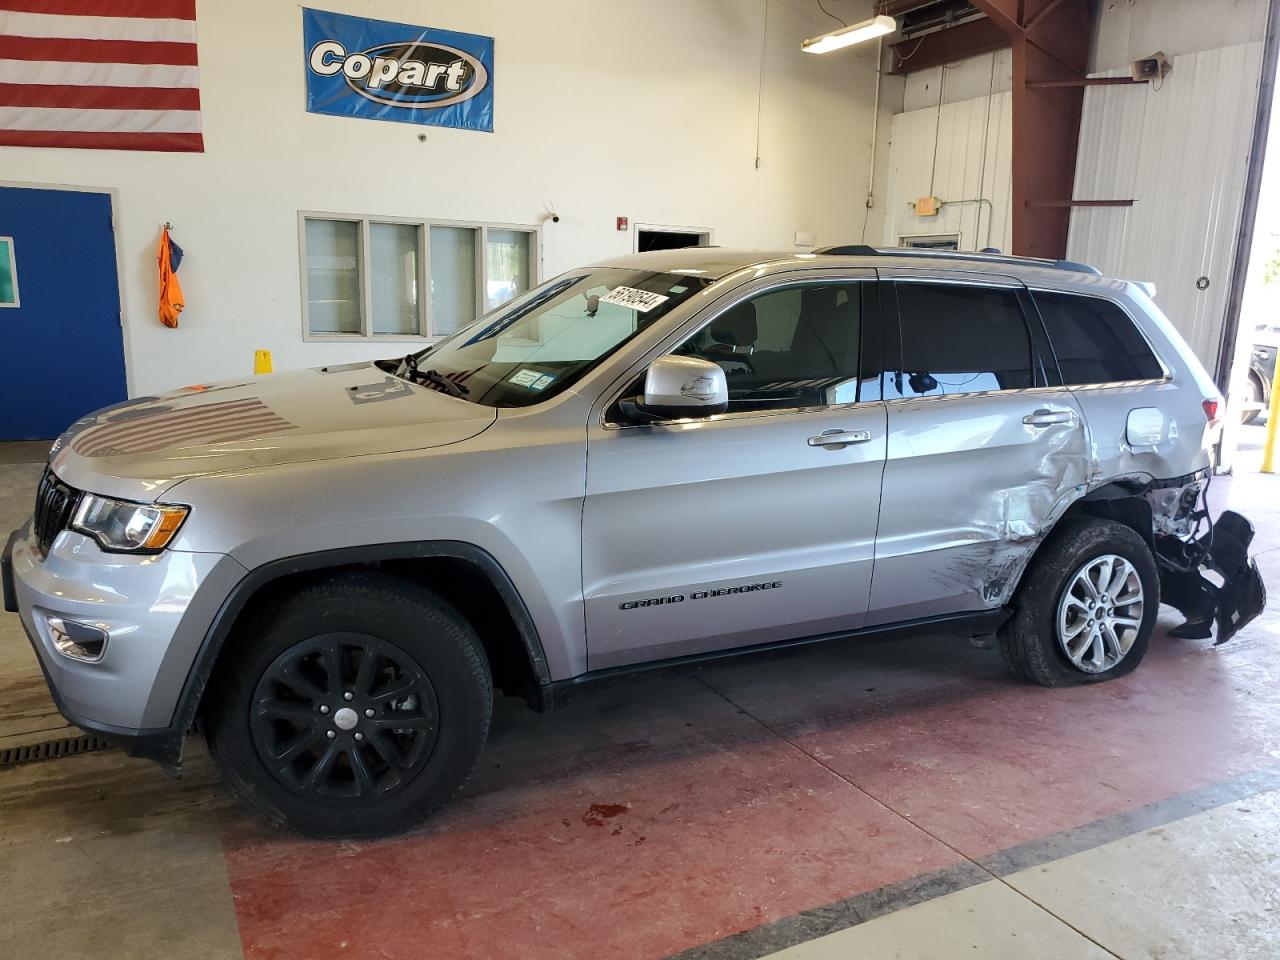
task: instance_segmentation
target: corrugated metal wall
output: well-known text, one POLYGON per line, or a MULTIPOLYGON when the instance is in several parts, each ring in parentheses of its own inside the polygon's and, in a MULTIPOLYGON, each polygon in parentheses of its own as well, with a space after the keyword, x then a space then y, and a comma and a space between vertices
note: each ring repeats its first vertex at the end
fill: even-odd
POLYGON ((1172 73, 1159 85, 1089 87, 1084 103, 1075 190, 1076 199, 1135 199, 1131 208, 1075 208, 1068 243, 1068 257, 1096 265, 1106 274, 1156 283, 1157 302, 1213 373, 1241 214, 1261 63, 1262 43, 1251 43, 1174 57, 1172 73), (1209 278, 1206 290, 1196 288, 1200 277, 1209 278))
POLYGON ((1011 94, 1006 92, 932 107, 896 114, 892 124, 884 242, 896 246, 902 237, 959 233, 961 249, 975 250, 993 246, 1008 251, 1011 237, 1011 94), (916 216, 910 202, 931 193, 946 202, 938 217, 916 216))

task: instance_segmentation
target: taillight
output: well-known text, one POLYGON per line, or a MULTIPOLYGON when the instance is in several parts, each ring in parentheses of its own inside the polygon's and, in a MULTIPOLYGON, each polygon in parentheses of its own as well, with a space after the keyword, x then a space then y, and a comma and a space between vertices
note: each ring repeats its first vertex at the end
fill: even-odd
POLYGON ((1207 420, 1211 426, 1216 426, 1220 419, 1219 413, 1221 402, 1221 398, 1212 398, 1202 400, 1202 407, 1207 420))

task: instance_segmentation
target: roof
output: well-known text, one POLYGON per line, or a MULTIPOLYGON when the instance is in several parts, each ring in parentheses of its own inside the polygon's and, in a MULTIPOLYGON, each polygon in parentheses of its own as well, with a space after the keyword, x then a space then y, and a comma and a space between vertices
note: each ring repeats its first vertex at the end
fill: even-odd
POLYGON ((652 270, 663 273, 687 273, 715 280, 748 266, 795 258, 796 252, 729 249, 710 246, 699 246, 624 255, 597 262, 593 266, 652 270))
POLYGON ((861 265, 874 266, 878 260, 898 266, 928 263, 959 268, 1000 268, 1001 273, 1016 269, 1046 270, 1097 277, 1102 274, 1094 267, 1069 261, 1041 259, 1000 254, 913 248, 879 248, 858 244, 824 247, 805 252, 730 249, 706 246, 623 255, 599 262, 594 266, 645 269, 666 273, 688 273, 716 280, 745 267, 790 261, 811 264, 817 258, 838 257, 862 261, 861 265))

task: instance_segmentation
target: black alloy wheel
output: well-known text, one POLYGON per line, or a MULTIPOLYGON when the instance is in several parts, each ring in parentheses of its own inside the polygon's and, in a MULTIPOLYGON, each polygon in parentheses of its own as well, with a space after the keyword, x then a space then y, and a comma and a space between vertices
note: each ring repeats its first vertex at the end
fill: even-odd
POLYGON ((398 790, 429 762, 439 734, 439 706, 433 687, 423 670, 395 644, 363 634, 337 633, 313 637, 284 652, 267 668, 256 688, 251 709, 250 726, 259 758, 276 779, 297 793, 321 800, 370 801, 398 790))
POLYGON ((392 835, 416 826, 457 793, 476 766, 492 714, 492 679, 484 647, 472 625, 443 597, 418 582, 375 571, 348 571, 317 579, 251 606, 238 621, 211 677, 202 710, 210 751, 230 792, 272 823, 315 838, 368 838, 392 835))

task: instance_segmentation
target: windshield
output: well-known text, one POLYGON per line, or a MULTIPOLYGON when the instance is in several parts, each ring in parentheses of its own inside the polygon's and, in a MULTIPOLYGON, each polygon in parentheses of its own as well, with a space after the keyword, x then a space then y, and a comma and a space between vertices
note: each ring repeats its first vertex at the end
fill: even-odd
POLYGON ((620 346, 710 283, 706 278, 622 268, 603 268, 563 275, 540 286, 432 347, 398 361, 385 361, 381 365, 403 377, 472 402, 497 407, 520 407, 540 402, 568 388, 620 346))

